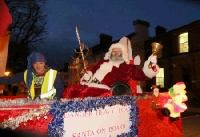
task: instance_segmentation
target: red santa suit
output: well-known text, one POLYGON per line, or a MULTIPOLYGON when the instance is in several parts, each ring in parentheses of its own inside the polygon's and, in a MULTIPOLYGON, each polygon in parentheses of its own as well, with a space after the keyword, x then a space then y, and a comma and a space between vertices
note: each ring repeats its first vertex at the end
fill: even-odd
MULTIPOLYGON (((153 72, 151 68, 147 68, 150 61, 150 57, 144 64, 144 68, 143 69, 139 69, 128 59, 130 59, 128 51, 127 45, 131 45, 129 44, 122 44, 119 42, 120 43, 112 44, 104 59, 107 59, 105 60, 100 61, 95 65, 92 70, 87 72, 87 78, 82 77, 81 82, 80 80, 81 85, 69 85, 65 90, 63 94, 63 98, 68 98, 68 99, 80 97, 82 98, 87 97, 107 96, 111 96, 112 94, 110 90, 112 86, 115 82, 123 82, 128 83, 131 79, 135 80, 140 81, 148 80, 156 75, 159 72, 153 72), (117 63, 110 60, 109 59, 113 48, 120 48, 122 49, 123 57, 124 60, 121 62, 117 62, 117 63), (87 79, 87 82, 85 82, 85 79, 87 79)), ((126 36, 120 40, 127 40, 126 36)))

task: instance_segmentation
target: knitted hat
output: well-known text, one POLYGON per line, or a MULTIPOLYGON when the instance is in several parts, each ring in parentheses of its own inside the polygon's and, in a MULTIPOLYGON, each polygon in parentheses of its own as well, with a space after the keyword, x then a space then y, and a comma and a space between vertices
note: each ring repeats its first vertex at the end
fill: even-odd
POLYGON ((109 49, 109 50, 105 55, 104 59, 107 60, 110 58, 111 54, 113 48, 118 48, 122 49, 123 57, 123 58, 127 65, 128 64, 130 63, 130 60, 133 60, 132 55, 132 50, 130 41, 127 37, 123 37, 123 39, 122 37, 118 43, 116 43, 112 44, 109 49))
POLYGON ((30 54, 27 58, 28 62, 28 66, 27 67, 28 69, 31 68, 34 63, 38 62, 42 62, 46 63, 46 59, 45 59, 44 55, 41 55, 43 54, 36 52, 34 52, 30 54))
POLYGON ((42 54, 37 52, 34 52, 32 53, 27 57, 28 63, 27 67, 28 71, 27 69, 27 75, 26 82, 28 89, 29 90, 31 86, 33 77, 32 74, 33 70, 32 65, 37 62, 42 62, 46 63, 46 59, 45 58, 42 54))

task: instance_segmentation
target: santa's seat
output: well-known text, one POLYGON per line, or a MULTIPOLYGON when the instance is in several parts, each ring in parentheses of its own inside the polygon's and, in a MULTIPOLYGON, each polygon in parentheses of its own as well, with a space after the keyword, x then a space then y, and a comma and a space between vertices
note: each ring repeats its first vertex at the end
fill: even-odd
POLYGON ((112 92, 114 96, 125 95, 132 95, 131 89, 130 88, 128 84, 124 82, 123 82, 119 81, 121 82, 116 82, 112 85, 111 89, 111 93, 112 92))

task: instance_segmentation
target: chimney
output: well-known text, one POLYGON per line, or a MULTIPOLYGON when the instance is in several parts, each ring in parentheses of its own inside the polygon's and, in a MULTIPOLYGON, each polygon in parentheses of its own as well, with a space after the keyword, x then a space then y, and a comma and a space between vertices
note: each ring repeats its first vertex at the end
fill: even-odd
POLYGON ((139 19, 134 21, 133 20, 133 24, 135 27, 135 31, 136 35, 140 36, 142 40, 143 39, 144 40, 149 38, 149 31, 150 23, 146 21, 140 20, 139 19))
POLYGON ((110 45, 112 42, 112 36, 105 34, 100 33, 102 34, 99 35, 100 39, 100 44, 110 45))
POLYGON ((137 33, 141 31, 141 29, 148 29, 150 27, 150 23, 146 21, 140 20, 139 19, 134 21, 133 20, 133 24, 135 27, 135 32, 137 33))
POLYGON ((156 31, 156 36, 166 33, 166 30, 168 30, 163 27, 158 25, 155 29, 156 31))

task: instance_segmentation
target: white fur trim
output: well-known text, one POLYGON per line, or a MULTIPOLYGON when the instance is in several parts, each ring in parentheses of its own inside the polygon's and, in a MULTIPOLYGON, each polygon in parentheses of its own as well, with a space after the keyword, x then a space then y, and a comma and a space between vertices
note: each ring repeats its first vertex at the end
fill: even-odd
POLYGON ((140 85, 136 85, 137 91, 137 93, 143 93, 140 85))
POLYGON ((99 88, 106 89, 110 90, 110 87, 106 86, 108 85, 94 83, 90 83, 89 82, 88 87, 94 87, 99 88))
POLYGON ((110 86, 109 88, 108 86, 103 84, 91 83, 92 80, 96 78, 97 79, 101 82, 108 73, 111 72, 111 71, 113 67, 113 66, 118 67, 119 67, 120 63, 114 63, 110 61, 108 62, 104 62, 104 63, 100 65, 100 67, 96 72, 96 73, 92 75, 92 72, 90 71, 88 71, 88 75, 91 77, 89 81, 83 82, 82 80, 84 79, 84 75, 81 79, 80 82, 81 85, 88 85, 88 87, 93 87, 106 89, 110 90, 110 86))
POLYGON ((118 48, 122 49, 122 52, 123 56, 122 54, 124 61, 127 63, 125 64, 129 64, 130 61, 129 60, 128 55, 127 46, 120 43, 114 43, 116 44, 112 44, 110 48, 109 49, 109 50, 105 55, 104 59, 107 60, 109 60, 111 55, 112 49, 114 48, 118 48))
POLYGON ((153 69, 148 67, 150 62, 149 58, 148 60, 145 61, 143 69, 142 69, 144 73, 147 77, 152 78, 156 76, 158 74, 159 70, 159 66, 157 65, 156 64, 157 71, 155 72, 152 70, 153 69))
POLYGON ((104 60, 109 60, 110 56, 109 50, 105 55, 104 58, 104 60))
POLYGON ((141 62, 140 57, 138 54, 134 59, 134 65, 140 65, 141 62))
POLYGON ((119 43, 120 43, 127 46, 127 48, 128 56, 129 60, 133 60, 132 53, 132 48, 130 40, 126 37, 124 37, 120 39, 119 43))
POLYGON ((112 71, 113 66, 119 67, 120 63, 114 63, 111 61, 107 62, 104 62, 104 63, 100 65, 100 67, 93 76, 93 79, 95 79, 95 78, 99 80, 101 82, 108 73, 112 71))
POLYGON ((90 71, 86 71, 88 72, 84 74, 84 75, 80 80, 80 84, 83 85, 88 85, 88 82, 89 84, 92 80, 92 72, 90 71))

